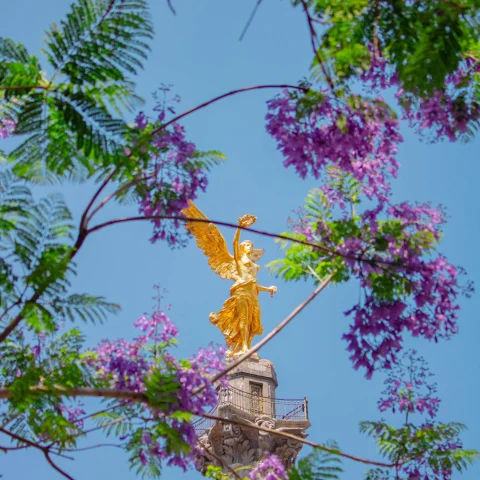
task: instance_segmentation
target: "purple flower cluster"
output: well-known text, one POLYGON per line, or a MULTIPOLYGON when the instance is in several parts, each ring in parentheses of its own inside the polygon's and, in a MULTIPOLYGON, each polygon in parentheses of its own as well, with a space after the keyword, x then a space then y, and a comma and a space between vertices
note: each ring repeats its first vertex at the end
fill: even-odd
POLYGON ((401 361, 396 364, 389 372, 385 383, 386 387, 378 403, 379 410, 382 412, 389 410, 394 413, 398 411, 405 414, 408 421, 408 415, 413 413, 426 414, 432 419, 437 416, 440 400, 437 396, 437 385, 429 380, 434 376, 430 371, 425 360, 417 354, 416 350, 408 350, 402 357, 401 361))
POLYGON ((459 136, 467 132, 470 122, 477 120, 480 116, 480 105, 468 98, 465 89, 457 86, 455 78, 459 75, 459 71, 446 78, 444 90, 435 90, 432 95, 425 98, 415 98, 400 88, 396 95, 404 110, 404 114, 402 118, 408 120, 409 124, 422 136, 428 135, 433 142, 447 137, 452 142, 457 140, 459 136))
POLYGON ((292 166, 303 179, 310 173, 316 178, 328 176, 327 166, 333 166, 348 174, 361 183, 362 190, 370 199, 376 197, 382 202, 387 199, 389 191, 389 179, 397 175, 398 166, 395 156, 398 144, 402 141, 397 121, 381 98, 368 101, 357 96, 341 101, 332 94, 323 91, 314 105, 309 105, 306 112, 299 114, 298 105, 304 101, 286 91, 268 102, 267 130, 275 139, 285 159, 284 166, 292 166))
POLYGON ((443 88, 439 90, 435 90, 429 95, 422 95, 418 92, 410 92, 405 90, 392 68, 380 53, 374 54, 371 47, 371 66, 361 74, 361 79, 366 88, 377 91, 396 86, 397 90, 395 95, 403 112, 402 119, 408 121, 409 125, 415 129, 417 133, 435 142, 446 137, 451 141, 456 141, 460 136, 468 131, 469 124, 480 117, 480 106, 476 100, 475 89, 475 77, 480 71, 480 64, 473 58, 467 58, 462 61, 456 71, 446 76, 443 88))
POLYGON ((83 404, 79 402, 75 405, 71 406, 67 406, 63 404, 58 405, 58 409, 62 412, 63 416, 72 424, 76 424, 79 428, 83 428, 84 424, 84 420, 82 417, 87 414, 83 409, 83 404))
POLYGON ((345 313, 354 319, 344 337, 355 368, 364 367, 369 378, 378 367, 390 367, 397 362, 396 356, 402 347, 402 334, 408 330, 412 335, 429 339, 448 338, 457 332, 458 297, 460 293, 469 293, 470 285, 465 287, 460 284, 460 271, 439 254, 435 256, 434 247, 440 238, 442 225, 446 219, 442 211, 431 208, 428 204, 414 205, 406 203, 390 205, 367 211, 351 219, 345 217, 340 221, 327 221, 317 217, 303 218, 293 227, 294 231, 335 250, 341 254, 349 276, 358 279, 364 295, 359 303, 345 313), (346 228, 338 228, 342 223, 346 228))
MULTIPOLYGON (((4 139, 8 137, 15 129, 16 124, 12 120, 5 118, 0 117, 0 139, 4 139)), ((1 109, 0 112, 1 114, 1 109)))
MULTIPOLYGON (((186 140, 184 127, 175 122, 165 128, 159 129, 166 119, 166 112, 174 113, 166 100, 156 108, 159 113, 156 121, 150 122, 143 112, 139 113, 134 121, 138 130, 153 129, 158 130, 149 143, 149 152, 150 158, 147 167, 143 169, 142 196, 139 206, 140 212, 147 216, 181 216, 180 211, 187 206, 189 199, 194 200, 200 191, 205 191, 208 183, 206 172, 203 163, 199 162, 196 148, 194 144, 186 140)), ((185 243, 185 239, 180 228, 181 224, 177 221, 156 219, 152 220, 154 231, 151 241, 166 240, 171 247, 180 246, 185 243)))
MULTIPOLYGON (((143 333, 132 341, 120 340, 115 341, 105 340, 94 351, 89 360, 89 365, 96 373, 97 377, 113 388, 137 392, 146 392, 148 378, 160 364, 168 375, 173 377, 178 387, 174 394, 174 401, 169 401, 167 409, 145 408, 143 415, 153 424, 157 421, 168 422, 169 426, 178 432, 182 441, 193 449, 196 443, 196 436, 193 426, 187 421, 187 417, 177 413, 200 414, 206 409, 212 408, 217 403, 217 396, 214 387, 209 379, 224 368, 225 349, 211 345, 206 349, 201 349, 193 356, 186 361, 178 361, 165 350, 176 342, 177 329, 162 310, 157 310, 150 317, 145 315, 135 322, 135 327, 143 333)), ((147 430, 141 439, 142 447, 139 454, 141 463, 146 466, 149 457, 153 456, 158 460, 166 460, 169 465, 176 465, 186 469, 195 459, 193 451, 172 451, 160 442, 160 438, 154 439, 147 430)))
POLYGON ((259 465, 255 467, 249 475, 249 480, 287 480, 287 476, 285 468, 278 457, 274 455, 266 455, 263 460, 259 465))

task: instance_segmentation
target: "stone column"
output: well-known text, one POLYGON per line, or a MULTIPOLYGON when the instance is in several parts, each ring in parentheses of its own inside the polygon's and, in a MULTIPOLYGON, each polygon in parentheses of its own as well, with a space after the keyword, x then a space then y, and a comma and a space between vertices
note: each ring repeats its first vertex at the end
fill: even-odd
MULTIPOLYGON (((201 473, 205 473, 207 466, 212 465, 223 467, 222 463, 234 468, 242 466, 248 468, 238 473, 245 477, 267 453, 277 455, 287 469, 294 463, 303 445, 302 443, 266 432, 261 432, 250 427, 255 425, 293 434, 302 438, 307 436, 305 432, 310 426, 308 418, 308 405, 306 399, 288 400, 276 398, 277 378, 273 362, 254 356, 234 369, 229 376, 229 387, 219 389, 219 402, 213 413, 217 416, 241 422, 242 426, 233 425, 225 422, 201 420, 195 423, 200 446, 205 452, 199 457, 198 468, 201 473)), ((229 473, 228 469, 223 468, 225 473, 229 473)))

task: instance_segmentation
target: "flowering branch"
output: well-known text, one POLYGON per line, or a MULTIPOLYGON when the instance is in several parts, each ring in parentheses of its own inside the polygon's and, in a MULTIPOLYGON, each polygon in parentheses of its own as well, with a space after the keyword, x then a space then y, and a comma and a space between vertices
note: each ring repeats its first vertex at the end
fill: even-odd
MULTIPOLYGON (((46 393, 74 397, 87 397, 110 398, 126 399, 138 403, 143 403, 147 405, 150 403, 148 397, 143 393, 114 389, 79 387, 68 388, 56 385, 54 386, 34 386, 30 387, 30 392, 39 394, 46 393)), ((321 445, 304 439, 294 435, 255 425, 250 424, 205 413, 202 416, 209 419, 218 420, 236 425, 245 426, 255 430, 261 431, 297 441, 310 446, 362 463, 388 468, 397 466, 397 464, 389 464, 373 461, 359 457, 344 453, 339 450, 321 445)), ((11 392, 6 388, 0 388, 0 399, 7 399, 11 397, 11 392)), ((49 447, 42 447, 26 439, 24 442, 42 450, 48 450, 49 447)), ((0 432, 5 431, 0 426, 0 432)), ((70 478, 67 473, 63 475, 70 478)), ((23 442, 23 439, 18 440, 23 442)))
POLYGON ((174 117, 159 127, 153 130, 136 145, 136 147, 140 146, 146 141, 163 130, 168 126, 191 114, 223 99, 241 93, 255 90, 270 89, 290 89, 299 90, 305 92, 309 89, 305 87, 287 84, 269 84, 267 85, 260 85, 241 88, 233 90, 215 97, 205 102, 174 117))
POLYGON ((339 256, 348 259, 370 264, 374 264, 378 263, 383 265, 411 269, 408 265, 404 265, 398 262, 391 262, 382 259, 364 258, 342 253, 320 244, 298 239, 285 235, 273 233, 248 227, 244 227, 233 223, 209 219, 193 218, 174 215, 141 215, 143 216, 128 217, 106 221, 87 230, 87 235, 112 225, 130 222, 148 220, 169 220, 187 222, 211 223, 216 225, 235 229, 239 229, 263 236, 284 240, 318 249, 324 252, 335 256, 339 256))

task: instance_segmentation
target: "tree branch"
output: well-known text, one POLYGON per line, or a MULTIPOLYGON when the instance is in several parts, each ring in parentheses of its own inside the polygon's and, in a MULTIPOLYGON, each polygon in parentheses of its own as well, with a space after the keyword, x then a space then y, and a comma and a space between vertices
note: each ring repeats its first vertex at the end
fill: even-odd
POLYGON ((247 427, 251 429, 268 433, 299 442, 317 449, 361 463, 386 468, 392 468, 397 467, 400 463, 391 463, 389 464, 366 459, 345 453, 337 449, 329 447, 309 441, 295 435, 280 431, 240 421, 209 414, 203 414, 202 417, 213 420, 215 420, 234 425, 247 427))
POLYGON ((331 255, 370 264, 370 265, 377 264, 412 270, 412 267, 396 262, 391 262, 381 259, 367 258, 359 257, 338 252, 335 250, 317 243, 297 239, 281 234, 277 234, 248 227, 243 227, 233 223, 209 219, 193 218, 176 215, 153 215, 149 216, 141 215, 143 216, 128 217, 111 220, 97 225, 87 230, 87 234, 100 230, 109 226, 123 223, 148 220, 169 220, 186 222, 211 223, 220 226, 236 229, 238 228, 242 230, 263 236, 284 240, 303 245, 312 247, 331 255))
POLYGON ((287 84, 269 84, 267 85, 260 85, 241 88, 233 90, 215 97, 174 117, 165 123, 160 125, 158 128, 154 129, 146 136, 141 139, 135 146, 136 148, 144 144, 149 139, 160 132, 173 123, 191 114, 223 99, 240 93, 257 90, 270 89, 290 89, 299 90, 305 92, 309 90, 305 87, 287 84))
POLYGON ((44 455, 47 461, 51 466, 53 468, 59 473, 66 478, 70 480, 76 480, 55 464, 51 458, 48 450, 44 450, 44 455))
POLYGON ((263 0, 257 0, 257 1, 246 24, 239 38, 239 41, 242 41, 252 22, 257 12, 259 7, 263 0))
POLYGON ((0 427, 0 432, 1 432, 19 442, 26 444, 27 446, 35 448, 41 451, 44 455, 49 464, 58 472, 66 478, 70 480, 75 480, 69 474, 64 471, 54 463, 50 456, 50 447, 43 446, 36 443, 30 440, 20 436, 10 431, 0 427))
POLYGON ((313 19, 309 13, 308 6, 305 0, 301 0, 302 5, 306 16, 310 34, 312 48, 318 62, 321 68, 325 78, 329 86, 333 91, 334 87, 334 84, 330 76, 327 71, 325 66, 320 56, 318 49, 315 44, 315 39, 317 38, 317 34, 315 28, 313 24, 313 19))
MULTIPOLYGON (((32 386, 29 390, 33 393, 52 393, 64 396, 79 397, 97 397, 127 399, 134 402, 149 405, 148 397, 142 393, 113 389, 82 387, 67 388, 60 386, 53 386, 49 387, 39 386, 32 386)), ((219 420, 223 422, 246 427, 256 430, 261 431, 297 441, 310 446, 362 463, 374 465, 387 468, 395 467, 400 464, 389 464, 372 461, 344 453, 339 450, 321 445, 291 434, 259 426, 217 416, 205 413, 202 417, 214 420, 219 420)), ((7 431, 0 427, 0 432, 3 432, 18 440, 43 451, 44 449, 48 451, 48 447, 43 447, 7 431)), ((0 388, 0 399, 7 399, 11 397, 11 392, 5 388, 0 388)))

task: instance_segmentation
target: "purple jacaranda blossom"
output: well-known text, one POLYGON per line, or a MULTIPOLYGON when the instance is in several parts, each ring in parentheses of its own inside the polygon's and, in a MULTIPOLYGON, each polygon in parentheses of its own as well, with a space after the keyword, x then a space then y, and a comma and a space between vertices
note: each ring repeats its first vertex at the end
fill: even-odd
POLYGON ((4 139, 10 136, 15 129, 16 123, 12 120, 1 116, 1 108, 0 111, 0 139, 4 139))
POLYGON ((112 388, 136 392, 145 392, 150 375, 158 368, 159 362, 177 386, 163 409, 156 409, 145 406, 143 416, 151 422, 168 422, 169 426, 177 431, 185 444, 191 446, 189 451, 172 451, 161 442, 161 438, 154 439, 150 432, 146 431, 141 436, 140 464, 145 465, 150 455, 169 465, 176 465, 186 470, 195 460, 194 448, 196 444, 196 434, 192 424, 182 417, 178 419, 178 412, 200 415, 215 406, 218 400, 216 391, 210 379, 225 367, 225 348, 211 345, 207 348, 199 349, 197 353, 184 362, 176 359, 166 350, 176 343, 177 329, 164 312, 159 309, 148 315, 144 315, 137 320, 133 326, 142 333, 132 340, 119 339, 114 341, 104 339, 88 358, 88 364, 97 377, 112 388), (168 417, 175 413, 177 417, 172 418, 168 417))
POLYGON ((395 96, 402 111, 402 119, 407 121, 422 137, 434 142, 445 138, 451 141, 455 141, 460 137, 468 132, 470 126, 480 118, 480 108, 476 99, 475 89, 476 81, 475 77, 480 70, 480 64, 472 57, 467 57, 461 60, 456 70, 445 77, 443 88, 434 90, 430 93, 410 91, 406 90, 395 73, 395 69, 381 53, 370 46, 369 48, 371 59, 370 66, 362 72, 360 78, 366 90, 381 91, 392 87, 396 88, 395 96))
POLYGON ((249 480, 287 480, 288 477, 285 468, 278 457, 275 455, 266 455, 261 463, 255 467, 249 475, 249 480))
POLYGON ((326 91, 322 92, 317 103, 309 108, 308 112, 301 115, 297 114, 300 99, 286 91, 268 102, 267 131, 272 135, 284 157, 284 163, 286 167, 292 166, 303 179, 309 174, 319 179, 328 178, 330 166, 349 174, 360 183, 362 191, 371 199, 376 198, 382 203, 388 198, 391 178, 397 176, 398 166, 395 156, 399 143, 403 141, 398 128, 398 122, 391 113, 381 97, 369 100, 359 97, 351 97, 351 102, 341 101, 332 94, 326 91))
MULTIPOLYGON (((135 127, 142 131, 149 126, 156 132, 149 141, 148 149, 149 157, 148 163, 142 170, 142 188, 140 193, 139 206, 140 213, 146 216, 169 217, 181 216, 181 210, 188 205, 188 200, 195 200, 199 193, 206 190, 208 183, 206 164, 202 161, 194 143, 190 142, 186 138, 185 128, 177 122, 170 123, 162 128, 168 114, 173 112, 169 105, 178 99, 171 100, 165 99, 155 107, 158 120, 148 118, 143 112, 138 115, 135 121, 135 127)), ((153 228, 152 242, 165 241, 173 248, 183 246, 186 242, 186 235, 182 227, 182 222, 159 218, 152 220, 153 228)), ((166 96, 170 88, 163 88, 166 96)))
POLYGON ((317 213, 306 213, 291 225, 292 230, 309 240, 336 251, 340 255, 349 277, 357 279, 362 293, 358 302, 344 313, 351 318, 351 325, 343 336, 355 368, 365 369, 369 378, 376 369, 394 365, 403 346, 403 337, 407 331, 414 336, 436 341, 442 338, 449 338, 458 332, 457 318, 460 294, 471 294, 471 284, 462 285, 463 270, 449 263, 444 256, 435 252, 435 248, 442 235, 442 228, 447 218, 442 208, 433 208, 428 204, 412 204, 405 202, 398 204, 387 202, 373 209, 361 211, 351 219, 344 209, 339 219, 335 221, 331 215, 333 207, 342 206, 323 193, 324 204, 329 214, 324 218, 317 213), (345 228, 339 228, 344 223, 345 228))
POLYGON ((418 413, 416 414, 427 415, 431 419, 435 418, 437 414, 440 402, 437 392, 437 385, 431 379, 434 375, 430 372, 425 360, 417 354, 416 350, 408 350, 402 356, 399 362, 389 370, 387 378, 385 381, 386 386, 378 403, 378 407, 381 412, 390 411, 394 413, 405 413, 407 420, 409 414, 418 413))

